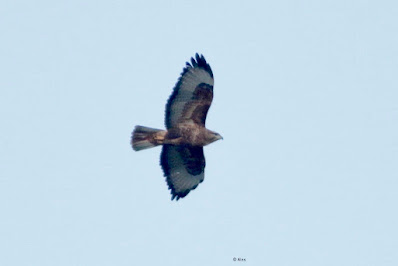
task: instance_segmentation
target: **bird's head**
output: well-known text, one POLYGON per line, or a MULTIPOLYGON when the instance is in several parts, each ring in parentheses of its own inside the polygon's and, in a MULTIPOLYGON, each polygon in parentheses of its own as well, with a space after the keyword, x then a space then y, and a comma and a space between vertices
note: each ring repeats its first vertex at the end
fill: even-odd
POLYGON ((221 139, 223 139, 223 138, 220 134, 216 132, 210 131, 210 134, 209 143, 211 143, 221 139))

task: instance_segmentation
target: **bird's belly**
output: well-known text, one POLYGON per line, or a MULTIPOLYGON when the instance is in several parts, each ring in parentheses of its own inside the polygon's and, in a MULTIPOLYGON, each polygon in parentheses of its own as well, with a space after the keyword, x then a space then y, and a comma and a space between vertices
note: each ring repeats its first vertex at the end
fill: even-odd
POLYGON ((191 126, 192 125, 188 125, 180 127, 179 131, 179 135, 181 138, 181 145, 196 146, 202 146, 206 145, 205 139, 206 140, 205 136, 206 136, 204 131, 203 131, 201 127, 191 126))

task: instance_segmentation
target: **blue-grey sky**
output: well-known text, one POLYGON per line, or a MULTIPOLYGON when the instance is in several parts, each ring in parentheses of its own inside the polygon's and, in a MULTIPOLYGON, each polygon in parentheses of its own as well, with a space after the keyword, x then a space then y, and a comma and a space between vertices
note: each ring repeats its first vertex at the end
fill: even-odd
POLYGON ((0 137, 0 265, 42 266, 163 265, 340 265, 398 265, 398 137, 398 4, 394 1, 125 1, 4 1, 0 2, 0 137), (129 145, 130 132, 136 124, 159 128, 163 127, 165 103, 185 64, 196 52, 203 53, 213 70, 215 78, 215 97, 207 118, 207 127, 224 135, 224 139, 205 148, 207 163, 205 181, 184 199, 172 201, 159 164, 160 147, 135 153, 129 145), (232 258, 243 258, 246 262, 234 262, 232 258))

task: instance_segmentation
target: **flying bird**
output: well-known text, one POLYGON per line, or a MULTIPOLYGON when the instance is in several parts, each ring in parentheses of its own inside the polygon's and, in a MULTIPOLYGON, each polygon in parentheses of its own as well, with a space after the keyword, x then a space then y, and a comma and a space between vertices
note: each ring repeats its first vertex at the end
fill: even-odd
POLYGON ((163 170, 167 183, 172 195, 171 200, 183 198, 192 190, 196 188, 204 179, 205 159, 203 151, 203 147, 222 138, 222 136, 214 131, 208 130, 205 126, 206 117, 213 98, 213 90, 214 80, 211 68, 203 56, 196 53, 195 58, 191 58, 191 62, 187 62, 174 88, 172 93, 167 102, 165 113, 165 124, 166 130, 151 128, 137 125, 132 133, 131 142, 132 147, 135 151, 139 151, 161 145, 163 146, 160 158, 160 164, 163 170))

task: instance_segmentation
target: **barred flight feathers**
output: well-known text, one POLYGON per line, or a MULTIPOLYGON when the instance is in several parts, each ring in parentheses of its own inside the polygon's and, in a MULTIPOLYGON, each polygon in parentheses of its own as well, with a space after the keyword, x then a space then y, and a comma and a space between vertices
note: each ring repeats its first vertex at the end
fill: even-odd
POLYGON ((214 84, 213 73, 210 66, 202 55, 200 56, 196 53, 196 60, 191 57, 191 65, 188 61, 185 67, 166 105, 165 122, 166 128, 171 128, 182 122, 191 120, 194 122, 199 123, 204 125, 207 113, 213 98, 213 86, 214 84), (193 121, 194 116, 196 117, 196 121, 193 121))

